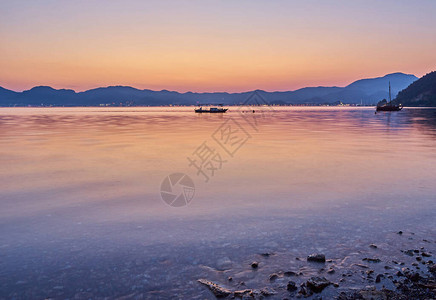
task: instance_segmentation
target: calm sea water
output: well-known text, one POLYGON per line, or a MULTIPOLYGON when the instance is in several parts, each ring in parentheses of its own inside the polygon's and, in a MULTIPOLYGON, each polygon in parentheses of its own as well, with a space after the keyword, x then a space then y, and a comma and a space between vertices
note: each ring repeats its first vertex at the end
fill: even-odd
MULTIPOLYGON (((345 261, 358 261, 371 243, 378 243, 381 257, 395 256, 401 247, 430 241, 426 247, 435 252, 436 222, 436 109, 405 109, 400 112, 374 114, 374 108, 264 108, 240 113, 231 108, 227 114, 194 114, 192 108, 0 108, 0 298, 91 298, 123 296, 134 298, 211 298, 212 294, 195 281, 201 277, 236 288, 244 281, 246 287, 259 288, 268 284, 268 274, 294 268, 304 268, 303 277, 320 271, 300 265, 296 257, 304 257, 313 252, 321 252, 336 260, 336 269, 349 267, 345 261), (195 183, 195 194, 188 206, 174 208, 162 201, 160 192, 162 180, 172 173, 186 173, 195 183), (208 152, 210 156, 201 173, 187 160, 206 156, 208 152), (260 268, 254 273, 248 265, 253 260, 260 261, 260 268), (258 255, 264 252, 276 253, 268 259, 258 255), (400 241, 396 232, 400 230, 406 232, 400 241), (225 280, 228 276, 236 278, 230 283, 225 280)), ((174 193, 183 192, 183 188, 175 185, 174 193)), ((357 278, 348 285, 362 285, 357 278)))

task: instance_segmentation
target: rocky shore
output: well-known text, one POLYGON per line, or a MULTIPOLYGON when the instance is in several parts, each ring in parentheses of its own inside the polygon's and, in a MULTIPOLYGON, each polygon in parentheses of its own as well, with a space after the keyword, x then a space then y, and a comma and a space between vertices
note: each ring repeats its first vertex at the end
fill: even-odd
POLYGON ((338 231, 338 236, 322 235, 321 229, 311 236, 307 229, 301 231, 302 239, 296 236, 300 232, 294 232, 292 236, 281 238, 273 237, 241 243, 229 243, 199 244, 194 247, 180 248, 157 247, 144 252, 141 246, 136 251, 130 250, 111 249, 115 255, 110 255, 106 252, 99 252, 101 258, 90 257, 88 252, 75 250, 70 257, 55 256, 59 249, 54 249, 50 256, 60 263, 43 270, 39 259, 28 257, 11 276, 5 276, 5 268, 0 271, 0 299, 200 299, 337 299, 341 300, 352 299, 436 299, 436 236, 433 231, 399 232, 390 230, 378 235, 374 234, 362 235, 353 229, 354 235, 338 231), (171 250, 170 255, 165 249, 171 250))
POLYGON ((416 238, 413 233, 404 233, 400 231, 394 234, 399 241, 387 244, 379 245, 375 243, 368 244, 368 248, 345 257, 330 257, 322 253, 308 253, 307 257, 294 257, 299 267, 291 270, 283 268, 283 258, 288 256, 284 253, 260 253, 255 256, 257 260, 246 263, 245 271, 233 266, 238 264, 227 258, 223 258, 217 261, 215 277, 225 278, 225 280, 210 280, 206 278, 199 278, 198 283, 208 289, 214 297, 227 299, 261 299, 265 298, 276 299, 292 299, 296 298, 354 300, 361 299, 367 300, 400 299, 436 299, 436 266, 433 252, 435 247, 436 241, 416 238), (416 247, 403 249, 395 248, 403 244, 416 247), (276 269, 272 274, 268 271, 276 269))

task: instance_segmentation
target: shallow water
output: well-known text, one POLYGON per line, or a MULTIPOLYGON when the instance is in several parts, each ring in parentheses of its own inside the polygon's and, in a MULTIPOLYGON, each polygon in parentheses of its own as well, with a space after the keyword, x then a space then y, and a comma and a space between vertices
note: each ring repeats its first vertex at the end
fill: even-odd
MULTIPOLYGON (((306 265, 294 258, 304 257, 313 252, 324 252, 338 271, 328 279, 339 281, 341 268, 347 269, 367 255, 376 255, 385 261, 402 253, 398 249, 422 246, 435 252, 436 226, 436 109, 405 109, 400 112, 374 114, 374 108, 329 108, 325 107, 261 108, 254 113, 231 108, 227 114, 194 114, 192 108, 162 108, 0 108, 0 298, 37 298, 90 298, 125 296, 142 298, 214 298, 209 291, 195 281, 203 277, 236 289, 242 280, 248 288, 259 288, 268 285, 279 291, 285 279, 270 283, 267 278, 270 273, 298 269, 306 277, 322 272, 318 266, 306 265), (160 191, 162 180, 171 173, 186 173, 195 183, 195 194, 188 206, 172 207, 162 201, 160 191), (203 176, 189 161, 204 144, 215 151, 214 173, 206 169, 203 176), (259 270, 253 271, 249 265, 254 259, 260 262, 259 270), (226 141, 226 129, 239 132, 226 141), (376 242, 379 247, 375 254, 367 247, 376 242), (258 255, 264 252, 276 253, 268 258, 258 255), (229 275, 236 278, 230 283, 225 280, 229 275), (394 233, 400 230, 406 233, 401 236, 394 233)), ((347 280, 348 286, 367 285, 358 278, 347 280)), ((329 287, 326 292, 333 294, 334 290, 329 287)))

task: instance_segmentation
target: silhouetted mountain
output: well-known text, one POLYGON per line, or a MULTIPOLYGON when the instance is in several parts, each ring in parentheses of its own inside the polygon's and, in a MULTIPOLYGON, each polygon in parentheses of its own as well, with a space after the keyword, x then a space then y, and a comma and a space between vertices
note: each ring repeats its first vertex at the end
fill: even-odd
POLYGON ((391 86, 392 96, 394 97, 402 90, 418 79, 416 76, 408 74, 398 73, 393 73, 387 75, 383 77, 368 79, 364 79, 356 81, 346 87, 348 89, 357 89, 363 91, 369 95, 374 94, 380 91, 386 91, 390 81, 391 86))
POLYGON ((416 76, 402 73, 393 73, 382 77, 358 80, 345 87, 334 92, 312 99, 316 102, 323 101, 329 102, 340 101, 344 103, 360 103, 361 101, 366 104, 376 103, 382 99, 390 97, 388 87, 390 81, 392 92, 392 97, 396 96, 398 92, 410 85, 413 82, 418 79, 416 76))
MULTIPOLYGON (((77 93, 73 90, 63 89, 55 89, 45 86, 39 86, 20 93, 0 88, 0 106, 25 106, 29 105, 38 106, 42 105, 67 106, 131 105, 170 105, 216 104, 221 103, 227 105, 242 104, 253 92, 235 93, 218 92, 214 93, 195 93, 191 92, 183 93, 165 90, 160 91, 142 90, 127 86, 112 86, 93 89, 77 93)), ((336 102, 373 104, 384 98, 388 97, 388 84, 390 80, 394 96, 400 90, 405 88, 418 78, 414 76, 401 73, 394 73, 383 77, 358 80, 345 87, 307 87, 293 91, 277 92, 267 92, 259 90, 256 92, 272 104, 309 104, 332 103, 336 102)))
POLYGON ((406 89, 402 90, 394 100, 394 102, 398 104, 400 103, 406 106, 425 106, 436 107, 436 71, 427 74, 418 80, 414 82, 409 86, 406 89))
POLYGON ((17 100, 16 99, 20 93, 9 90, 2 87, 0 87, 0 106, 9 106, 8 103, 13 103, 17 100))
POLYGON ((25 104, 36 105, 40 105, 55 104, 60 101, 64 102, 68 105, 75 105, 77 99, 75 90, 61 89, 57 90, 47 86, 38 86, 26 91, 23 91, 20 97, 25 104))

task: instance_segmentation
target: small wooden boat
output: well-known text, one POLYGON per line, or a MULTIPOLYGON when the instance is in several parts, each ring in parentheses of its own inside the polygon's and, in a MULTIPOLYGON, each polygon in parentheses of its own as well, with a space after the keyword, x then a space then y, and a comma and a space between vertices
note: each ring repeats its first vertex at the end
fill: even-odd
POLYGON ((385 99, 381 101, 377 104, 376 111, 398 111, 402 110, 403 107, 402 104, 396 104, 392 103, 391 96, 391 90, 390 81, 389 84, 389 102, 385 99))
POLYGON ((195 113, 224 113, 229 109, 225 108, 222 108, 212 107, 209 109, 204 109, 201 107, 197 109, 195 109, 195 113))
POLYGON ((388 103, 388 104, 381 106, 377 106, 376 110, 379 111, 398 111, 402 110, 403 106, 401 104, 397 105, 391 104, 388 103))

